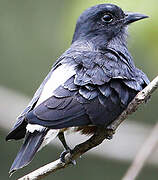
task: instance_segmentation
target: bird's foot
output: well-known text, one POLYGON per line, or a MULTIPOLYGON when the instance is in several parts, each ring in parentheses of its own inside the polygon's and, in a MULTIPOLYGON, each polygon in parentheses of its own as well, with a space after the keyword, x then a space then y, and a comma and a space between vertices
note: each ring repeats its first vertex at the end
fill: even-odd
MULTIPOLYGON (((60 154, 60 158, 61 162, 66 163, 65 157, 69 152, 70 156, 72 151, 71 149, 67 149, 65 150, 60 154)), ((76 165, 76 161, 75 160, 71 160, 71 159, 70 157, 70 162, 72 165, 76 165)))

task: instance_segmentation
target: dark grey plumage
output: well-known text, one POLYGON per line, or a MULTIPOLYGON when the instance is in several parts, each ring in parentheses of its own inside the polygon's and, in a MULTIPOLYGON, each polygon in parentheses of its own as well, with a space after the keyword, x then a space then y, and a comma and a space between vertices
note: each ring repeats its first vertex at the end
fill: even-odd
POLYGON ((25 138, 25 140, 17 156, 15 161, 13 163, 11 169, 18 169, 20 167, 22 168, 23 167, 30 163, 35 154, 40 147, 42 142, 43 142, 44 137, 46 134, 48 130, 45 128, 42 132, 38 132, 36 131, 33 133, 27 133, 27 134, 25 138))
MULTIPOLYGON (((140 19, 146 18, 147 16, 139 14, 126 14, 117 6, 110 4, 101 4, 86 10, 79 18, 77 22, 76 28, 70 48, 59 58, 53 66, 51 71, 38 89, 29 105, 19 117, 17 122, 9 134, 6 139, 21 139, 27 134, 26 129, 27 124, 37 124, 45 127, 48 129, 59 129, 73 127, 78 127, 91 125, 98 126, 106 126, 117 118, 123 111, 134 97, 140 91, 150 82, 144 73, 135 67, 133 60, 128 50, 126 40, 127 34, 126 32, 128 24, 140 19), (75 73, 53 91, 51 96, 37 106, 36 106, 46 85, 52 74, 52 73, 64 65, 68 65, 70 69, 74 68, 75 73)), ((13 164, 10 171, 12 172, 22 167, 30 162, 30 158, 19 163, 18 155, 13 164)), ((25 145, 24 144, 21 151, 25 151, 25 145)), ((30 148, 34 149, 33 143, 31 143, 30 148)), ((28 140, 28 136, 26 135, 26 143, 28 140)), ((40 143, 43 143, 42 135, 40 143)), ((40 146, 34 150, 37 151, 40 146)), ((24 153, 24 157, 28 156, 24 153)))

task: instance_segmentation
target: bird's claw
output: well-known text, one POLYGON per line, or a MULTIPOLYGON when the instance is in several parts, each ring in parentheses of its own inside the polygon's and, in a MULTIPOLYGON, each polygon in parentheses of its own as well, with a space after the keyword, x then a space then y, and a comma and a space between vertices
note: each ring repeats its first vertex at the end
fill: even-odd
MULTIPOLYGON (((61 162, 66 163, 66 162, 65 158, 66 154, 70 153, 71 155, 71 149, 66 149, 68 150, 65 150, 60 154, 60 158, 61 162)), ((76 165, 76 161, 75 160, 71 160, 70 162, 72 165, 76 165)))

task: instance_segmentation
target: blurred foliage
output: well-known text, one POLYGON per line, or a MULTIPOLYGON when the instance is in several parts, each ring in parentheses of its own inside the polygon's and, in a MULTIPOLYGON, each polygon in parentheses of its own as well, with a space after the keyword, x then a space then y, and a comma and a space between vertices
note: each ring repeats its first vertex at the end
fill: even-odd
MULTIPOLYGON (((35 91, 51 68, 53 63, 70 45, 75 26, 76 21, 79 15, 87 8, 93 5, 101 3, 115 3, 127 11, 140 12, 150 16, 150 18, 133 24, 129 29, 129 48, 135 60, 136 65, 146 73, 149 77, 151 79, 157 75, 158 69, 158 49, 158 14, 157 10, 158 4, 158 0, 134 0, 130 1, 124 0, 79 0, 81 1, 65 0, 61 1, 55 0, 0 0, 0 84, 10 88, 14 89, 27 95, 32 96, 35 91)), ((95 157, 88 160, 81 159, 80 166, 68 169, 53 175, 53 179, 66 179, 65 176, 69 177, 69 179, 76 179, 75 175, 81 179, 90 179, 92 180, 97 178, 105 180, 106 176, 108 180, 116 179, 120 179, 127 167, 127 164, 116 162, 109 160, 98 160, 96 165, 95 157), (90 164, 91 164, 90 168, 86 168, 90 164), (111 171, 115 171, 116 173, 111 173, 111 171)), ((151 101, 132 116, 133 119, 149 123, 153 123, 157 121, 157 111, 158 93, 155 93, 152 97, 151 101)), ((8 168, 7 160, 9 164, 11 164, 10 160, 17 151, 13 146, 17 146, 13 143, 7 145, 7 149, 13 149, 14 153, 6 150, 3 142, 1 145, 3 152, 6 156, 0 157, 3 168, 1 172, 0 179, 6 179, 6 168, 8 168)), ((43 158, 40 163, 38 158, 36 160, 29 170, 38 162, 38 167, 46 161, 47 163, 50 158, 54 159, 56 152, 49 149, 45 154, 41 152, 41 156, 40 159, 43 158)), ((152 174, 156 173, 154 169, 146 168, 146 171, 143 171, 141 179, 153 179, 152 174)))

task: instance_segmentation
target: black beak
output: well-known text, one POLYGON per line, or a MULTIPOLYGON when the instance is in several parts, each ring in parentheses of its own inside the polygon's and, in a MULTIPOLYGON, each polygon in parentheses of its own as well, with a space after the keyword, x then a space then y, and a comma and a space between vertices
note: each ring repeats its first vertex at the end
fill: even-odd
POLYGON ((146 15, 141 14, 137 13, 133 13, 129 12, 127 13, 126 14, 125 20, 124 24, 127 25, 136 21, 146 18, 148 18, 148 16, 146 15))

